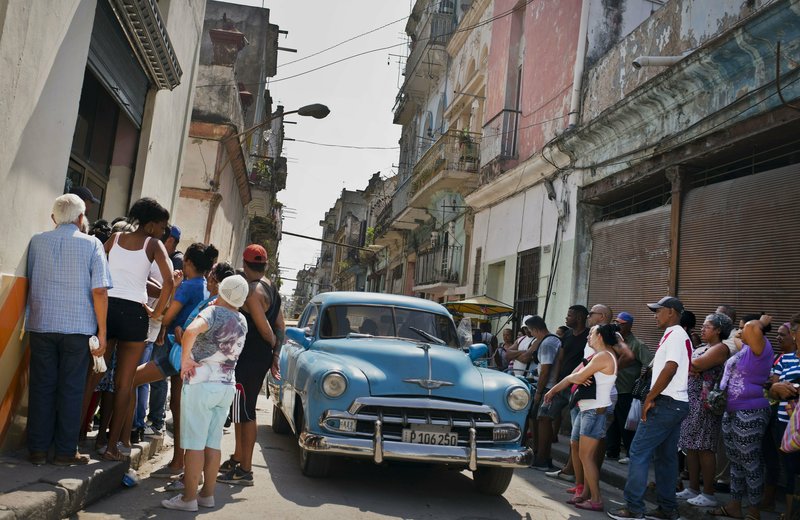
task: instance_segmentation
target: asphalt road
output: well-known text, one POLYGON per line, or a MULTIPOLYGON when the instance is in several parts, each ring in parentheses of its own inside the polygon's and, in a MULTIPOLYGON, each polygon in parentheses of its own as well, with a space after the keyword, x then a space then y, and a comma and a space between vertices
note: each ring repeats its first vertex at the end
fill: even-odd
MULTIPOLYGON (((165 510, 159 502, 176 494, 163 491, 164 480, 148 478, 149 473, 169 461, 171 448, 140 469, 141 483, 133 488, 120 488, 118 492, 92 505, 74 517, 83 520, 93 520, 101 518, 156 519, 201 517, 205 518, 346 519, 401 518, 408 519, 544 519, 608 518, 603 514, 581 511, 565 503, 567 483, 546 478, 542 473, 529 469, 517 470, 511 485, 502 497, 492 497, 479 494, 474 490, 471 473, 444 469, 435 466, 395 464, 376 466, 370 462, 340 459, 334 466, 331 477, 324 479, 309 479, 301 474, 299 466, 299 448, 294 437, 275 435, 271 429, 271 404, 262 395, 259 405, 259 427, 254 466, 255 485, 251 488, 217 484, 215 509, 189 513, 165 510)), ((616 507, 621 501, 621 491, 604 486, 606 506, 616 507)), ((223 438, 223 460, 231 454, 234 442, 232 430, 223 438)))

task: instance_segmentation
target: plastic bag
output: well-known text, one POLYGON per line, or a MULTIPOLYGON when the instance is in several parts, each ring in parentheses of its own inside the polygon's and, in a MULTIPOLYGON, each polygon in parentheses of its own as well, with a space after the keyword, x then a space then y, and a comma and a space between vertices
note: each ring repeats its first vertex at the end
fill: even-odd
POLYGON ((473 343, 472 338, 472 333, 471 318, 462 318, 459 323, 457 327, 457 336, 459 340, 461 347, 465 348, 470 346, 473 343))
POLYGON ((639 422, 641 418, 642 406, 642 401, 633 398, 632 402, 631 407, 627 416, 625 424, 625 429, 631 431, 635 431, 638 427, 639 422))
MULTIPOLYGON (((103 356, 96 356, 92 355, 93 363, 93 369, 94 373, 101 373, 106 372, 107 368, 105 361, 103 356)), ((91 336, 89 339, 89 344, 90 352, 93 352, 99 349, 100 347, 99 339, 95 336, 91 336)))

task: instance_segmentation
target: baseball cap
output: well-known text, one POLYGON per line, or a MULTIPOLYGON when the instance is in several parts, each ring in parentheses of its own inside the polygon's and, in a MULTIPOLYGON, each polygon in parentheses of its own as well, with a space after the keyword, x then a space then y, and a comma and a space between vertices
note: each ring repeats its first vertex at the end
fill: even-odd
POLYGON ((70 189, 70 193, 76 195, 86 202, 91 202, 97 204, 101 203, 100 202, 87 187, 81 186, 77 186, 70 189))
POLYGON ((616 321, 626 323, 630 323, 632 324, 634 320, 633 316, 630 313, 626 312, 620 312, 617 316, 616 321))
POLYGON ((267 253, 266 249, 262 246, 258 244, 249 244, 245 249, 243 255, 243 259, 245 262, 256 263, 261 263, 259 264, 267 263, 268 259, 267 253))
POLYGON ((170 236, 174 238, 179 241, 181 237, 181 230, 178 226, 172 225, 170 231, 170 236))
POLYGON ((233 307, 239 308, 244 304, 249 292, 249 287, 247 282, 241 275, 234 275, 226 278, 219 284, 218 293, 221 298, 233 307))
POLYGON ((682 302, 678 299, 674 297, 670 296, 665 296, 656 303, 647 304, 649 309, 654 312, 661 308, 670 308, 675 310, 681 313, 684 309, 682 302))
POLYGON ((527 327, 526 323, 534 316, 530 315, 526 315, 523 319, 521 323, 523 324, 521 326, 528 328, 527 327))

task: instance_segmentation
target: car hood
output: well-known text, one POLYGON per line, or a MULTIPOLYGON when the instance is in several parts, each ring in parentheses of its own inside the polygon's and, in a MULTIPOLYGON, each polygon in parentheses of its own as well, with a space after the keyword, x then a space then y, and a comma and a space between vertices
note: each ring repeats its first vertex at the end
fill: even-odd
POLYGON ((344 339, 316 340, 310 348, 334 355, 344 364, 360 370, 368 378, 371 396, 425 396, 455 399, 480 403, 484 402, 484 386, 481 374, 464 352, 459 349, 437 345, 420 344, 410 341, 385 338, 342 338, 344 339))

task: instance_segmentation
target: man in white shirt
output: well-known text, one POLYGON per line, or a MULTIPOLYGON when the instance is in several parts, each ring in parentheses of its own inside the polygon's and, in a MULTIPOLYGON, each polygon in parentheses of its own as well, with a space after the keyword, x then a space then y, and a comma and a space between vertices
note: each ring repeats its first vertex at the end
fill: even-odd
POLYGON ((681 423, 688 413, 688 378, 692 348, 691 341, 679 322, 684 305, 676 298, 667 295, 656 303, 647 305, 655 314, 657 326, 665 331, 654 357, 651 388, 643 404, 641 421, 635 435, 630 452, 629 474, 624 492, 626 507, 608 513, 609 517, 619 520, 645 518, 644 497, 648 480, 648 468, 654 455, 658 462, 655 466, 656 490, 658 498, 658 509, 646 512, 647 518, 679 519, 675 494, 675 476, 678 470, 677 447, 681 423))
POLYGON ((511 363, 514 375, 519 376, 527 377, 533 380, 537 368, 536 364, 532 362, 532 356, 527 352, 535 345, 535 339, 525 323, 534 316, 528 315, 522 319, 522 329, 524 336, 518 338, 514 344, 507 352, 507 358, 511 363))

